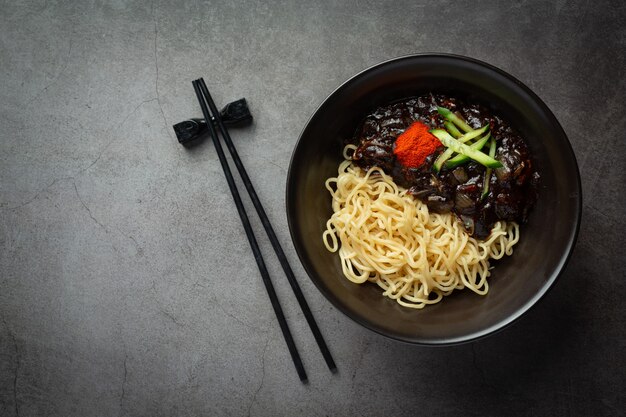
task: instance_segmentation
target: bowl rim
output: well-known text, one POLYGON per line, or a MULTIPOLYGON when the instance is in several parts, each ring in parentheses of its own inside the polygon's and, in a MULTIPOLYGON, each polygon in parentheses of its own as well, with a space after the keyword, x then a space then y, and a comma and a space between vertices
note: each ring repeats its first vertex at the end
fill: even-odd
POLYGON ((287 174, 285 201, 288 226, 293 245, 300 261, 309 278, 326 299, 336 308, 349 318, 367 329, 384 337, 413 345, 428 346, 453 346, 473 342, 497 333, 507 328, 537 304, 552 288, 566 267, 571 257, 576 244, 581 224, 583 197, 580 170, 571 142, 557 118, 541 98, 520 80, 496 66, 474 58, 457 54, 433 52, 424 52, 404 55, 385 60, 358 72, 343 82, 324 98, 311 114, 301 131, 295 144, 291 156, 287 174), (480 66, 492 71, 512 81, 538 105, 543 113, 556 128, 565 140, 567 147, 563 151, 567 158, 571 158, 576 173, 575 177, 577 202, 575 209, 575 222, 573 230, 558 263, 552 273, 538 291, 521 306, 510 315, 481 330, 471 332, 465 335, 442 339, 429 339, 409 338, 388 334, 370 325, 367 320, 354 315, 333 297, 329 296, 328 291, 314 278, 315 274, 303 255, 304 249, 298 241, 303 237, 296 234, 293 213, 294 207, 289 198, 293 180, 292 170, 296 164, 295 160, 296 152, 310 123, 331 98, 357 79, 384 66, 407 60, 420 59, 439 58, 449 59, 453 61, 462 61, 480 66))

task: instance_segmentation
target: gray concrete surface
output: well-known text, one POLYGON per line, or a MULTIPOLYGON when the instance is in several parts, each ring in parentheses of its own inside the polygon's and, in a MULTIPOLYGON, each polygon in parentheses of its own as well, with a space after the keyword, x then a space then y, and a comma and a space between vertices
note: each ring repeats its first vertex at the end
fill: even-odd
POLYGON ((434 2, 412 1, 379 3, 362 0, 301 2, 181 2, 155 1, 63 2, 2 0, 0 10, 0 416, 154 416, 229 415, 274 416, 422 415, 435 416, 624 416, 626 326, 624 319, 625 139, 625 8, 621 2, 434 2), (585 195, 583 223, 573 258, 556 286, 543 301, 509 329, 479 342, 450 348, 421 348, 390 341, 361 328, 330 306, 307 278, 290 243, 284 208, 286 169, 298 134, 315 107, 341 82, 362 69, 394 56, 427 51, 453 52, 485 60, 517 76, 543 98, 565 127, 579 160, 585 195), (218 104, 246 96, 256 119, 254 126, 234 134, 244 163, 255 176, 254 182, 338 363, 339 374, 329 374, 266 241, 262 245, 310 379, 308 386, 298 382, 211 144, 187 152, 176 142, 170 125, 200 113, 189 81, 204 75, 218 104))

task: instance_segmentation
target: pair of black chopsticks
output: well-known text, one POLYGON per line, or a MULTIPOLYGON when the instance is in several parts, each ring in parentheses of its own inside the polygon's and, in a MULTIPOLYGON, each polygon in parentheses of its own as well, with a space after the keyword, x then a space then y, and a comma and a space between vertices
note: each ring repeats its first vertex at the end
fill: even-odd
POLYGON ((221 164, 232 195, 268 294, 293 361, 301 381, 306 382, 307 376, 284 315, 252 229, 215 128, 211 121, 215 120, 217 125, 235 164, 277 256, 323 356, 330 370, 336 373, 336 365, 324 340, 279 242, 269 220, 235 148, 233 143, 204 81, 202 78, 193 81, 193 86, 221 164))

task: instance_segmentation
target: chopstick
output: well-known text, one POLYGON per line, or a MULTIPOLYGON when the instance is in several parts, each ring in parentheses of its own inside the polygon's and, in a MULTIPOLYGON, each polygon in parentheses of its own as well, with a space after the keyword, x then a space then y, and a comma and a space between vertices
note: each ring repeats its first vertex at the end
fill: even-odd
MULTIPOLYGON (((234 200, 252 250, 275 313, 299 377, 302 382, 307 382, 307 376, 281 307, 257 242, 238 191, 216 131, 211 121, 212 119, 200 89, 198 80, 193 81, 193 86, 209 130, 213 143, 215 147, 229 187, 234 200)), ((214 111, 215 116, 219 118, 219 113, 214 111)))
POLYGON ((330 371, 335 373, 337 369, 334 361, 299 285, 291 268, 284 252, 248 175, 231 139, 226 127, 221 119, 220 114, 202 77, 198 80, 200 88, 208 103, 209 107, 215 118, 223 138, 256 210, 290 285, 315 339, 327 365, 330 371))

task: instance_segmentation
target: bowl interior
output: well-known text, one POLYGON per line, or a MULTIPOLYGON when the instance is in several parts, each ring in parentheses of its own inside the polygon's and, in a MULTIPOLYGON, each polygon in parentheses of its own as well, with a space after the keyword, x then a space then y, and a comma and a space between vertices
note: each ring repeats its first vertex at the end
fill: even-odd
POLYGON ((580 217, 581 197, 579 173, 571 146, 558 122, 545 104, 520 82, 494 67, 468 58, 445 55, 416 55, 385 62, 356 75, 331 94, 313 115, 303 131, 294 151, 288 175, 286 203, 289 225, 296 250, 305 269, 315 284, 334 306, 365 327, 390 337, 408 342, 427 344, 453 344, 484 336, 510 323, 534 304, 550 287, 567 260, 575 242, 580 217), (541 177, 539 199, 527 223, 521 227, 521 238, 512 256, 497 262, 489 281, 490 289, 488 295, 480 296, 468 291, 458 291, 437 304, 418 310, 406 308, 383 296, 380 289, 373 284, 355 285, 343 276, 338 254, 328 252, 321 238, 331 212, 331 197, 323 185, 326 179, 337 174, 344 140, 352 136, 357 126, 367 113, 380 105, 429 92, 442 92, 486 105, 505 118, 523 135, 529 146, 541 177))

